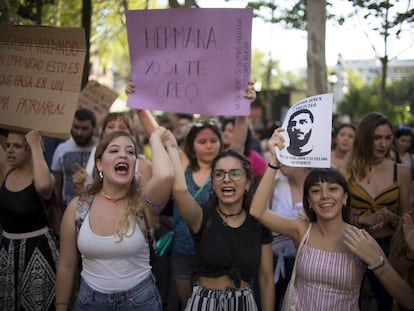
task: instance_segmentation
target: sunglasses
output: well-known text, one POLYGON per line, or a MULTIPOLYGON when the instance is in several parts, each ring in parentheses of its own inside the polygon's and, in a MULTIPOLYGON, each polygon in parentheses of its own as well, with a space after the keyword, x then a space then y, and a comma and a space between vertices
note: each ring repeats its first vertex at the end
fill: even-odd
POLYGON ((213 172, 213 179, 216 181, 223 181, 225 177, 226 173, 230 179, 230 180, 234 181, 238 181, 243 177, 243 173, 241 169, 231 169, 227 171, 226 170, 218 169, 213 172))
POLYGON ((208 119, 204 120, 197 120, 192 123, 188 124, 190 125, 188 126, 201 127, 208 125, 214 126, 218 126, 218 121, 215 119, 208 119))

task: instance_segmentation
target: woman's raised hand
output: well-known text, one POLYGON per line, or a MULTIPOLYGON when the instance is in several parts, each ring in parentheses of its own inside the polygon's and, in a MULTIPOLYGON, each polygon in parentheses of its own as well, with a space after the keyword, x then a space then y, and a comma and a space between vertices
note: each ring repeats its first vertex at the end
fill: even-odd
POLYGON ((276 152, 275 148, 277 147, 279 150, 283 150, 281 149, 285 148, 285 139, 281 133, 285 131, 283 128, 280 127, 275 130, 274 131, 272 135, 268 141, 268 146, 273 159, 274 159, 278 162, 279 162, 277 158, 276 152))
POLYGON ((30 147, 32 147, 37 145, 41 145, 42 142, 42 138, 40 132, 37 130, 30 130, 25 136, 26 141, 30 147))
POLYGON ((254 89, 254 83, 253 81, 249 81, 247 88, 246 87, 246 92, 244 97, 250 101, 250 103, 254 102, 256 99, 256 91, 254 89))

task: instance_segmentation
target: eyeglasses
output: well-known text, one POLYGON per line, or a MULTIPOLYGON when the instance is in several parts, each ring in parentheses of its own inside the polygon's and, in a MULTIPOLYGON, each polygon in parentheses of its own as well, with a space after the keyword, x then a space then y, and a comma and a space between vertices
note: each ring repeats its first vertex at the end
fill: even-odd
POLYGON ((227 171, 226 170, 218 169, 213 172, 213 179, 216 181, 223 181, 225 177, 226 173, 232 181, 237 181, 241 179, 243 175, 243 173, 241 169, 231 169, 227 171))

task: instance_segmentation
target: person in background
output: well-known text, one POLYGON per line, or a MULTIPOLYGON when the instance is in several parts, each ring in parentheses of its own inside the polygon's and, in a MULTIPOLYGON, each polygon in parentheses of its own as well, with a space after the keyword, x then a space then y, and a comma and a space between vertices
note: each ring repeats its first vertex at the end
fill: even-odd
POLYGON ((56 180, 56 194, 66 205, 75 195, 75 191, 73 183, 73 173, 79 169, 85 167, 91 151, 95 145, 95 142, 93 136, 96 124, 96 119, 95 115, 90 109, 81 108, 76 111, 71 129, 71 135, 70 139, 59 145, 54 152, 52 161, 51 168, 56 180))
POLYGON ((219 153, 210 164, 211 177, 208 181, 210 190, 208 197, 209 207, 200 205, 193 194, 189 190, 188 182, 180 158, 179 151, 175 137, 171 134, 166 146, 175 171, 175 179, 173 189, 173 194, 179 212, 190 228, 196 241, 198 257, 198 276, 185 310, 258 310, 251 285, 253 278, 259 274, 261 310, 273 310, 274 290, 271 274, 272 269, 271 238, 270 232, 262 227, 249 216, 249 211, 251 201, 253 176, 249 160, 239 153, 231 149, 227 149, 219 153))
MULTIPOLYGON (((247 134, 244 147, 244 154, 250 161, 252 166, 254 177, 254 189, 260 180, 260 179, 266 168, 267 164, 266 160, 260 154, 250 147, 252 136, 251 130, 248 127, 247 134)), ((230 147, 233 139, 235 122, 235 118, 227 118, 221 121, 221 128, 223 135, 223 142, 224 148, 230 147)))
POLYGON ((343 123, 335 128, 333 135, 333 148, 331 152, 331 167, 338 169, 345 177, 347 173, 347 165, 349 158, 350 152, 354 141, 356 128, 351 124, 347 123, 343 123))
POLYGON ((252 130, 253 137, 250 148, 253 149, 260 154, 262 154, 262 148, 260 144, 261 139, 263 139, 263 134, 265 130, 266 116, 266 110, 264 105, 258 101, 253 101, 250 107, 249 121, 249 125, 252 130))
MULTIPOLYGON (((414 291, 414 227, 413 220, 414 214, 414 210, 412 207, 409 211, 403 215, 394 235, 391 242, 391 246, 390 253, 388 257, 390 262, 395 269, 407 282, 414 291)), ((400 304, 398 310, 404 310, 400 304)), ((414 293, 412 296, 414 301, 414 293)), ((394 310, 396 306, 394 305, 394 310)))
POLYGON ((189 128, 190 128, 192 123, 194 119, 194 116, 190 114, 177 113, 176 116, 176 125, 174 128, 173 132, 176 138, 179 145, 181 145, 184 140, 189 128))
POLYGON ((57 147, 62 143, 66 141, 65 139, 47 136, 43 136, 44 148, 44 154, 46 162, 47 163, 49 168, 50 168, 52 163, 53 155, 57 147))
MULTIPOLYGON (((393 294, 397 295, 410 293, 411 289, 390 265, 380 247, 368 233, 350 224, 350 195, 347 181, 341 173, 334 168, 313 169, 309 172, 304 182, 303 203, 307 219, 284 217, 273 212, 267 208, 266 199, 271 191, 271 183, 279 166, 279 162, 274 151, 273 158, 254 196, 250 213, 269 229, 288 235, 294 240, 296 246, 303 244, 302 248, 296 256, 296 276, 294 288, 297 297, 296 310, 358 310, 360 287, 366 268, 375 273, 387 289, 393 289, 393 294)), ((285 140, 281 133, 285 129, 277 129, 269 140, 269 149, 273 150, 276 146, 280 149, 285 148, 285 140)), ((401 296, 405 303, 410 304, 409 298, 401 296)))
POLYGON ((0 223, 3 228, 3 235, 0 239, 0 297, 0 309, 10 311, 55 310, 55 277, 58 252, 55 239, 47 226, 47 219, 42 202, 50 198, 54 189, 55 180, 48 167, 43 154, 41 138, 39 131, 33 129, 27 133, 9 131, 4 150, 0 145, 0 176, 4 176, 0 181, 0 223))
POLYGON ((412 204, 414 201, 414 155, 410 152, 412 144, 412 137, 413 137, 411 129, 408 127, 400 127, 395 131, 394 135, 394 139, 393 146, 391 150, 391 158, 397 163, 403 164, 409 168, 411 175, 411 190, 410 203, 412 204))
MULTIPOLYGON (((134 136, 134 129, 132 121, 129 115, 123 112, 113 112, 107 114, 103 120, 102 124, 102 128, 99 140, 102 140, 106 136, 115 131, 125 131, 134 136)), ((92 180, 93 170, 95 166, 95 158, 96 146, 94 146, 91 151, 90 155, 85 167, 79 167, 73 175, 74 186, 77 194, 83 192, 86 187, 91 184, 92 180)), ((137 161, 137 174, 140 174, 140 181, 144 185, 151 177, 151 164, 142 157, 144 156, 138 154, 137 161)))
MULTIPOLYGON (((395 163, 389 156, 392 142, 393 132, 392 124, 382 113, 372 112, 362 118, 357 128, 348 166, 349 187, 351 202, 352 223, 356 226, 366 229, 376 240, 388 257, 392 238, 401 215, 409 209, 410 191, 410 173, 408 167, 395 163)), ((367 277, 374 293, 379 310, 391 311, 393 302, 392 298, 372 271, 367 271, 367 277)))
POLYGON ((155 223, 153 210, 165 203, 163 197, 155 195, 161 191, 171 191, 174 173, 163 143, 167 131, 161 127, 151 133, 150 141, 153 152, 152 178, 143 186, 139 184, 139 176, 135 172, 137 149, 134 137, 125 131, 117 131, 106 136, 99 142, 95 156, 94 181, 84 195, 74 198, 69 204, 63 218, 61 234, 61 255, 58 266, 56 284, 56 311, 68 310, 74 281, 74 276, 78 262, 78 248, 81 255, 82 264, 80 290, 72 310, 155 310, 162 311, 161 299, 151 271, 150 254, 151 241, 149 239, 155 223))

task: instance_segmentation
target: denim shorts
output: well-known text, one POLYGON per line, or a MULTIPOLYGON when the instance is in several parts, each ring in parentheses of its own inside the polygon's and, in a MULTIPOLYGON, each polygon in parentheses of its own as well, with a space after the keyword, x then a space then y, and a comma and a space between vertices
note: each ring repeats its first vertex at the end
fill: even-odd
POLYGON ((133 310, 146 311, 162 311, 162 304, 160 295, 152 275, 149 276, 149 277, 129 290, 120 292, 116 292, 108 294, 102 293, 94 290, 82 279, 80 284, 79 293, 74 305, 71 310, 76 311, 87 310, 112 311, 116 311, 120 310, 125 311, 133 310))

